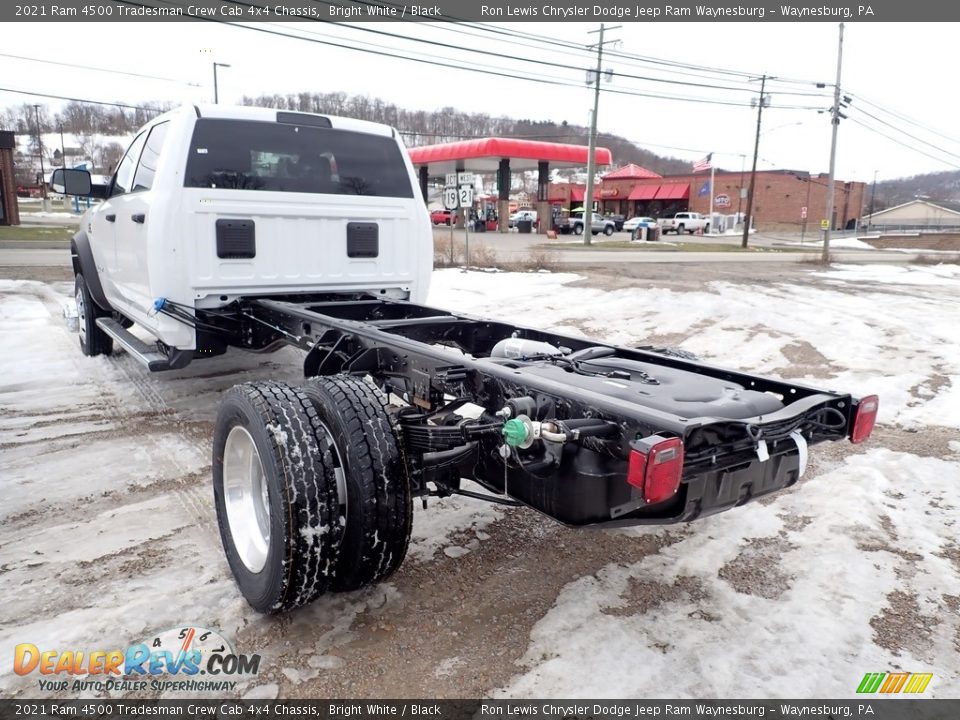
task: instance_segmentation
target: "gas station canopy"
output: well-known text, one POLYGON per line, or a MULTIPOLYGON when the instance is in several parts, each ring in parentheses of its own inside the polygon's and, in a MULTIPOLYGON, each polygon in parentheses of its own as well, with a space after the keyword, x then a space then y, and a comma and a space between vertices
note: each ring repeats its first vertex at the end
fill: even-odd
MULTIPOLYGON (((509 160, 511 171, 537 170, 540 162, 547 162, 551 168, 582 167, 588 164, 588 146, 554 143, 521 139, 493 137, 410 148, 408 151, 413 164, 420 167, 427 166, 430 177, 435 177, 461 170, 476 172, 497 172, 502 160, 509 160)), ((597 147, 594 154, 596 166, 609 165, 613 161, 610 149, 597 147)))

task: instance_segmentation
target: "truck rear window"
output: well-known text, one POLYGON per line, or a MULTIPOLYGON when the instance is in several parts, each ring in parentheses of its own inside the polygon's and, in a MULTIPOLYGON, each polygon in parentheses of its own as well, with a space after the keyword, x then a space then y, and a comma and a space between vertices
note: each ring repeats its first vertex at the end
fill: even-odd
POLYGON ((201 118, 196 123, 186 168, 185 187, 234 189, 408 198, 413 197, 411 184, 400 149, 393 138, 350 131, 271 122, 201 118))

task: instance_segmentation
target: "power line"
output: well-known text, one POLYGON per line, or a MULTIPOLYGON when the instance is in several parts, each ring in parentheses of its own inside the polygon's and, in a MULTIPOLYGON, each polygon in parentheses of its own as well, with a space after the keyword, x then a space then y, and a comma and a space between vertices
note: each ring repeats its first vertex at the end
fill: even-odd
POLYGON ((850 118, 852 122, 893 142, 899 146, 913 151, 935 160, 956 169, 960 169, 960 165, 956 164, 945 159, 941 156, 936 156, 914 147, 905 143, 869 125, 862 122, 855 118, 850 118))
POLYGON ((10 88, 0 87, 0 92, 6 92, 31 96, 71 101, 74 102, 85 103, 108 106, 137 110, 159 110, 159 107, 152 107, 148 104, 142 105, 131 105, 122 103, 102 101, 37 92, 33 91, 28 91, 10 88))
POLYGON ((904 135, 909 138, 929 147, 944 154, 949 155, 960 160, 960 155, 944 149, 912 134, 862 109, 857 108, 858 112, 904 135))
MULTIPOLYGON (((383 50, 368 49, 340 43, 255 26, 234 23, 188 13, 187 16, 195 19, 247 30, 343 49, 429 65, 547 85, 562 87, 580 88, 580 84, 530 75, 519 75, 503 70, 488 70, 418 57, 413 57, 383 50)), ((749 107, 749 103, 717 100, 708 98, 698 98, 670 95, 647 93, 635 90, 606 88, 604 92, 629 96, 738 107, 749 107)), ((116 3, 141 7, 156 7, 129 0, 111 0, 116 3)), ((808 110, 815 107, 782 105, 777 108, 785 109, 808 110)), ((239 2, 235 0, 225 0, 234 4, 252 7, 262 7, 252 4, 239 2)), ((181 7, 167 0, 155 0, 163 4, 181 7)), ((393 47, 398 52, 404 52, 393 47)))
POLYGON ((0 57, 4 57, 33 62, 80 69, 123 75, 133 77, 158 80, 188 85, 196 85, 193 83, 189 83, 185 81, 173 78, 136 73, 73 63, 68 63, 4 53, 0 53, 0 57))
POLYGON ((960 140, 946 135, 933 128, 926 125, 899 112, 888 109, 873 102, 859 94, 851 93, 854 98, 894 117, 940 137, 954 143, 960 144, 960 140))

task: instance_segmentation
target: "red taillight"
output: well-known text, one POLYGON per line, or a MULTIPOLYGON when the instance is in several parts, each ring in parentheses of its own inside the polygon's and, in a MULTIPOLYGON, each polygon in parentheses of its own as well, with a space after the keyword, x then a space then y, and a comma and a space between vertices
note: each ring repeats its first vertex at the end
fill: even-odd
POLYGON ((851 443, 859 443, 864 441, 869 438, 874 428, 879 405, 879 400, 876 394, 862 398, 859 403, 851 431, 850 437, 851 443))
POLYGON ((640 445, 631 449, 628 460, 627 482, 641 491, 645 502, 649 504, 659 503, 672 497, 678 490, 683 468, 683 447, 682 440, 678 438, 660 439, 655 436, 640 441, 634 445, 640 445))

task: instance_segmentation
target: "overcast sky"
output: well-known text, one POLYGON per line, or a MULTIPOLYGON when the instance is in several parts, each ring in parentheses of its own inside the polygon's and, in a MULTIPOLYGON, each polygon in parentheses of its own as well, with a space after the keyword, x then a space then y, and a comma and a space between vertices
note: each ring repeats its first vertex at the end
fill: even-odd
MULTIPOLYGON (((495 26, 396 23, 347 25, 258 23, 254 26, 348 45, 573 84, 565 87, 433 66, 209 22, 7 24, 0 53, 0 87, 92 99, 134 103, 147 100, 211 101, 213 60, 232 65, 219 71, 220 102, 237 101, 244 94, 341 91, 379 97, 406 108, 432 110, 447 106, 466 111, 588 125, 593 92, 584 85, 584 68, 595 62, 587 52, 544 44, 541 39, 584 46, 596 41, 597 23, 501 23, 495 26), (14 59, 2 54, 172 78, 173 82, 14 59), (478 54, 404 39, 416 38, 484 51, 478 54), (549 67, 521 61, 523 56, 557 64, 549 67), (489 32, 498 27, 521 37, 489 32)), ((666 99, 662 95, 746 103, 759 92, 759 82, 660 63, 677 63, 776 76, 768 87, 773 107, 764 110, 758 167, 827 172, 829 164, 830 130, 828 115, 815 111, 832 106, 831 89, 817 90, 813 82, 835 82, 838 28, 836 23, 633 23, 607 34, 618 42, 603 66, 623 75, 602 86, 598 130, 621 135, 658 153, 693 161, 712 151, 717 166, 737 170, 752 157, 757 112, 748 106, 730 106, 666 99), (676 81, 724 86, 720 89, 680 85, 676 81)), ((960 98, 955 79, 956 23, 846 24, 841 87, 855 99, 839 129, 837 177, 871 182, 876 170, 880 179, 960 168, 960 129, 956 129, 960 98), (896 139, 886 139, 859 122, 896 139)), ((54 110, 58 102, 0 91, 0 107, 23 102, 46 102, 54 110)))

